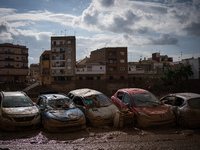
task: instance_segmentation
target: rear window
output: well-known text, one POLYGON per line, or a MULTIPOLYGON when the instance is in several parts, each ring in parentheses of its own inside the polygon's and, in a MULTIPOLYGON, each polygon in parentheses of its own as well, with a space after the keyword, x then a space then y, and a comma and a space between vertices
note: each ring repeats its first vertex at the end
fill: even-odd
POLYGON ((3 101, 3 105, 1 105, 5 108, 14 107, 27 107, 34 106, 33 103, 29 97, 25 96, 5 96, 3 101))
POLYGON ((92 104, 94 100, 95 101, 98 101, 101 107, 102 106, 107 106, 113 103, 109 100, 109 98, 103 94, 96 94, 98 95, 93 95, 85 97, 84 98, 86 103, 88 103, 92 104))
POLYGON ((196 109, 200 109, 200 98, 196 98, 198 99, 192 99, 188 100, 188 104, 191 108, 196 109))

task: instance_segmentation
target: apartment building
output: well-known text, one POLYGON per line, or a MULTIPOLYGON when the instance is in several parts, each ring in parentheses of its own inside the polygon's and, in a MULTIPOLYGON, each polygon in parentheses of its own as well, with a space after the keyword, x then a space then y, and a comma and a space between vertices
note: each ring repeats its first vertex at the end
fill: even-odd
POLYGON ((43 84, 51 84, 51 60, 50 62, 51 58, 51 50, 47 50, 45 51, 44 51, 40 57, 40 71, 41 77, 43 84))
POLYGON ((56 37, 51 37, 51 75, 52 77, 51 82, 57 82, 57 83, 62 81, 74 81, 75 79, 75 74, 76 56, 76 41, 75 36, 54 36, 56 37))
POLYGON ((105 65, 105 79, 108 81, 112 81, 128 79, 128 73, 127 56, 127 47, 105 47, 107 48, 98 49, 94 51, 92 51, 90 57, 87 61, 88 65, 90 63, 99 63, 99 65, 103 70, 103 66, 100 66, 101 65, 105 65))
POLYGON ((16 45, 9 43, 3 43, 5 44, 0 44, 0 82, 13 83, 22 83, 26 81, 26 77, 28 74, 28 49, 26 46, 16 45))

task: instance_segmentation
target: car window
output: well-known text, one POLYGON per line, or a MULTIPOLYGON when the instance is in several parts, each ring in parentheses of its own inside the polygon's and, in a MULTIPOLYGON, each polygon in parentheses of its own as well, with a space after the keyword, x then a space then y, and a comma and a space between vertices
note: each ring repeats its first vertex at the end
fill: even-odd
POLYGON ((151 93, 141 93, 139 94, 135 94, 131 95, 134 103, 136 107, 149 107, 158 106, 162 105, 161 101, 160 101, 151 93))
POLYGON ((121 92, 118 92, 117 94, 117 98, 122 101, 123 95, 125 93, 121 92))
POLYGON ((74 95, 72 93, 68 93, 68 95, 67 96, 71 99, 73 99, 74 95))
POLYGON ((108 97, 103 94, 95 94, 97 95, 92 95, 84 97, 85 102, 88 103, 93 104, 94 101, 98 103, 99 103, 100 106, 106 106, 112 104, 112 103, 109 99, 108 97))
POLYGON ((27 107, 34 106, 34 105, 31 99, 27 96, 5 96, 3 102, 2 106, 6 108, 13 107, 27 107))
POLYGON ((43 106, 44 106, 44 102, 42 97, 40 97, 37 103, 40 107, 43 106))
POLYGON ((77 105, 85 106, 84 105, 84 104, 81 98, 77 96, 73 98, 73 102, 77 105))
POLYGON ((54 99, 48 99, 46 105, 47 108, 56 109, 62 109, 75 108, 74 104, 72 100, 68 98, 63 98, 57 99, 58 98, 54 99))
POLYGON ((125 93, 123 98, 122 101, 124 104, 129 104, 130 107, 132 107, 132 103, 130 98, 128 94, 125 93))
POLYGON ((161 100, 164 104, 173 105, 174 102, 176 98, 175 96, 168 96, 161 99, 161 100))
POLYGON ((176 106, 181 106, 183 103, 184 101, 185 100, 179 97, 175 97, 177 98, 175 99, 173 105, 176 106))
POLYGON ((192 99, 188 100, 188 104, 191 108, 196 109, 200 109, 200 98, 196 98, 198 99, 192 99))

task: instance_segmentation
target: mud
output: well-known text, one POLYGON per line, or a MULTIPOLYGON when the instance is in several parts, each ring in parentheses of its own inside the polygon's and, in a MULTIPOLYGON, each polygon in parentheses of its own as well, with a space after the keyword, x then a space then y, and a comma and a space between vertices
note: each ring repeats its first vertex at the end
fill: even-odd
POLYGON ((58 150, 71 149, 79 150, 86 149, 96 149, 100 150, 117 149, 153 149, 171 149, 169 150, 176 149, 186 150, 191 149, 200 149, 200 129, 196 129, 190 130, 182 129, 178 127, 169 128, 163 127, 156 128, 140 129, 131 127, 127 127, 120 130, 117 130, 113 128, 106 127, 102 129, 90 127, 85 128, 87 129, 69 133, 49 133, 42 128, 36 130, 26 131, 22 131, 8 132, 0 130, 0 149, 29 149, 27 150, 36 149, 60 149, 58 150))

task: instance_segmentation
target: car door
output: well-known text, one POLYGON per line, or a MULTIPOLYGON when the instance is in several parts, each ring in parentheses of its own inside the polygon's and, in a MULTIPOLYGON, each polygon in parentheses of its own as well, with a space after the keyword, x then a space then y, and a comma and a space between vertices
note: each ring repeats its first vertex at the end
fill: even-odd
POLYGON ((120 92, 117 92, 116 96, 115 101, 114 101, 116 106, 120 109, 125 105, 123 104, 122 100, 124 93, 119 91, 120 92))
POLYGON ((86 109, 85 104, 82 99, 82 98, 78 96, 74 96, 73 99, 72 99, 76 106, 77 107, 85 114, 86 109))

